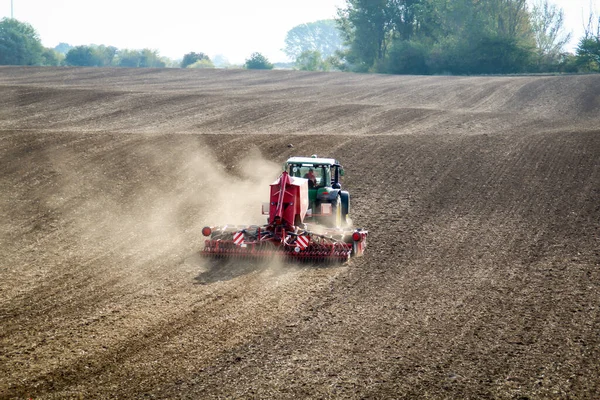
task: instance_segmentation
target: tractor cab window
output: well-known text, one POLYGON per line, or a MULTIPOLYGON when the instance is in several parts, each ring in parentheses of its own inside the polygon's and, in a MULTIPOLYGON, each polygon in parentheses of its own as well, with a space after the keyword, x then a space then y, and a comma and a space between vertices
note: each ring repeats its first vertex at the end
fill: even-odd
POLYGON ((313 188, 317 187, 322 186, 322 168, 313 166, 303 166, 300 170, 302 178, 309 180, 309 188, 313 188))
POLYGON ((309 188, 325 187, 331 185, 330 171, 330 167, 326 165, 325 166, 317 165, 289 165, 289 172, 291 176, 296 177, 304 178, 309 180, 309 188))

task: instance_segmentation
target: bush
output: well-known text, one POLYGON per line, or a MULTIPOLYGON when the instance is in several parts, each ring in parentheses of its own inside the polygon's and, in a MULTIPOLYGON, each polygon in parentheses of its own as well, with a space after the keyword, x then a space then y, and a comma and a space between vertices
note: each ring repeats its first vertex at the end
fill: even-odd
POLYGON ((214 64, 212 63, 210 59, 202 59, 197 61, 192 64, 189 65, 188 64, 186 68, 205 69, 215 68, 214 64))
POLYGON ((513 38, 492 35, 480 37, 477 41, 468 41, 462 38, 447 38, 435 44, 428 57, 427 64, 431 74, 453 74, 458 75, 481 74, 504 74, 524 72, 531 69, 534 51, 513 38))
POLYGON ((68 51, 65 58, 65 64, 72 66, 97 66, 98 62, 97 58, 90 46, 76 46, 68 51))
POLYGON ((320 52, 315 50, 306 50, 301 53, 296 60, 295 67, 300 70, 307 71, 327 71, 331 68, 327 61, 322 59, 320 52))
POLYGON ((192 52, 185 54, 181 63, 181 68, 186 68, 191 65, 199 61, 206 60, 212 64, 211 60, 210 59, 207 55, 202 52, 197 53, 193 52, 192 52))
POLYGON ((388 61, 385 72, 395 74, 409 74, 422 75, 429 74, 429 69, 427 64, 427 60, 429 53, 427 46, 417 41, 398 41, 393 44, 391 49, 390 49, 388 61))
POLYGON ((250 57, 250 58, 245 61, 244 67, 247 69, 267 69, 269 70, 274 68, 274 65, 270 63, 266 57, 259 53, 255 51, 250 57))

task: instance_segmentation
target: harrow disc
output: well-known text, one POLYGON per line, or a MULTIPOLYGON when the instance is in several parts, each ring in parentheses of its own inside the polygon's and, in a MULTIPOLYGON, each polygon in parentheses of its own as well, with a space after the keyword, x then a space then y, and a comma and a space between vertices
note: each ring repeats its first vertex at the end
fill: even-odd
POLYGON ((244 260, 247 259, 262 259, 283 258, 299 262, 324 263, 342 263, 347 261, 350 257, 352 253, 352 244, 343 244, 339 243, 310 245, 305 249, 300 251, 294 246, 276 245, 268 241, 261 243, 251 243, 240 246, 236 244, 233 240, 206 240, 204 249, 201 251, 201 255, 216 258, 223 258, 244 260))

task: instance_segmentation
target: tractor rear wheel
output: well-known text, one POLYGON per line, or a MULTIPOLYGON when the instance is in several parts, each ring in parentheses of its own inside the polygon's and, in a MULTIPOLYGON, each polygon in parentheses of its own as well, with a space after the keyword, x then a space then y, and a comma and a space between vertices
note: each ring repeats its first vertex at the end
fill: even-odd
POLYGON ((345 225, 349 224, 348 223, 348 217, 350 206, 350 196, 348 192, 346 191, 341 191, 340 193, 341 205, 341 222, 345 225))
POLYGON ((332 208, 332 214, 329 226, 332 227, 338 228, 342 226, 342 208, 343 210, 342 203, 340 197, 341 196, 337 196, 335 200, 331 202, 332 208))

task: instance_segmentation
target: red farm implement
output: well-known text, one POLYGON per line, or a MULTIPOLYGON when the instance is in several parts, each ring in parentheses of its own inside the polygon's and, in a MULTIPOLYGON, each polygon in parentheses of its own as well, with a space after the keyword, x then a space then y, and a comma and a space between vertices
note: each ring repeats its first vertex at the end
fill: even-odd
POLYGON ((353 256, 362 255, 366 247, 368 231, 347 227, 349 207, 349 194, 341 190, 339 178, 343 171, 337 161, 332 159, 292 157, 287 162, 286 169, 270 188, 270 203, 263 205, 263 214, 268 214, 268 223, 262 226, 233 226, 229 225, 203 228, 202 234, 207 237, 202 255, 216 258, 255 259, 283 256, 292 260, 320 263, 325 262, 344 262, 353 256))

